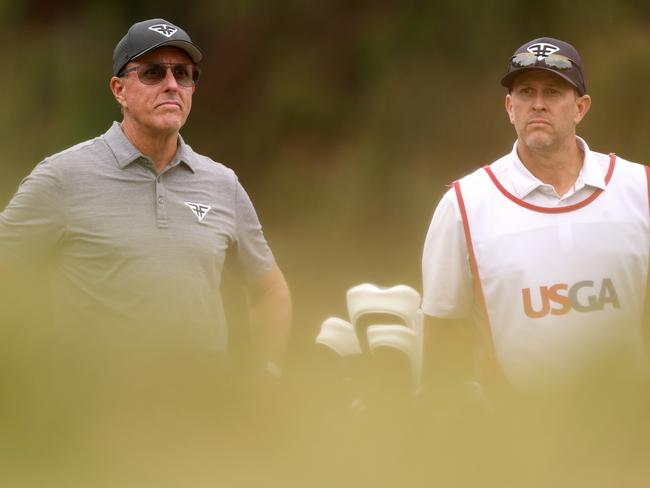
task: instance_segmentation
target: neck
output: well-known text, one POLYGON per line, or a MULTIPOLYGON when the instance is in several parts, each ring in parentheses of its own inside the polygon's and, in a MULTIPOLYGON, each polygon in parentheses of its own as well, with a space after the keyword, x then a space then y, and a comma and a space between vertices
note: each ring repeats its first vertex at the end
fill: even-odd
POLYGON ((572 139, 561 147, 551 151, 547 150, 536 150, 527 146, 520 141, 517 145, 517 152, 520 159, 526 168, 537 178, 544 183, 552 185, 560 196, 565 195, 575 183, 582 167, 584 159, 584 152, 576 139, 572 139))
POLYGON ((125 119, 121 124, 122 130, 131 143, 144 155, 151 159, 158 174, 162 172, 171 162, 177 150, 179 133, 177 131, 165 132, 154 132, 143 130, 134 126, 134 124, 125 119))

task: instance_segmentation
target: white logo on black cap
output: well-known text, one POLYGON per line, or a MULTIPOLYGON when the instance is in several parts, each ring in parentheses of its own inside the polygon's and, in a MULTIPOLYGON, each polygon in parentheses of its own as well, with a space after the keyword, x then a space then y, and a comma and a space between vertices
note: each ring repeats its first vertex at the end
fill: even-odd
POLYGON ((183 202, 190 208, 197 218, 200 223, 203 220, 211 208, 211 206, 190 202, 183 202))
POLYGON ((177 28, 168 24, 158 24, 148 27, 148 29, 159 33, 163 35, 168 38, 175 34, 178 30, 177 28))
POLYGON ((527 51, 537 56, 537 59, 540 61, 547 56, 556 52, 560 50, 560 48, 552 44, 546 43, 540 42, 542 43, 537 43, 530 45, 527 49, 527 51))

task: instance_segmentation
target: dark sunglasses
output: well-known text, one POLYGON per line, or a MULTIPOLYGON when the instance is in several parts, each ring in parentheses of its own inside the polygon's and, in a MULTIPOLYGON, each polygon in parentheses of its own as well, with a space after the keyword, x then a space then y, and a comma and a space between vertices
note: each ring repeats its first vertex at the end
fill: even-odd
POLYGON ((522 68, 538 66, 543 66, 557 70, 570 70, 576 62, 565 56, 557 54, 550 54, 539 59, 537 55, 529 52, 525 52, 514 55, 511 59, 510 62, 512 66, 522 68))
POLYGON ((200 71, 196 65, 191 64, 169 63, 145 63, 124 70, 117 76, 122 77, 131 72, 136 71, 138 78, 143 84, 150 85, 154 85, 163 81, 167 74, 167 69, 171 69, 173 76, 178 84, 187 87, 192 87, 198 82, 200 71))

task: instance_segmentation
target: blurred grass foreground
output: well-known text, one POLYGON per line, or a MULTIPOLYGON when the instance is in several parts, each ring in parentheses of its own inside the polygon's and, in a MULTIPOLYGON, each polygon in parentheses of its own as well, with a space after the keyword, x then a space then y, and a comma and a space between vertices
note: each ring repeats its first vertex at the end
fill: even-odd
POLYGON ((595 372, 582 387, 564 396, 527 398, 504 394, 485 401, 459 390, 443 396, 435 392, 418 396, 403 384, 409 380, 371 363, 365 365, 310 361, 288 369, 286 376, 275 384, 261 383, 244 367, 224 367, 212 354, 169 337, 169 343, 158 340, 156 348, 126 347, 126 333, 86 330, 89 324, 69 323, 67 335, 54 327, 41 291, 32 279, 22 283, 17 280, 2 290, 0 345, 0 485, 8 487, 169 487, 404 486, 588 486, 592 487, 645 486, 650 478, 650 396, 647 386, 621 381, 612 365, 595 372))
POLYGON ((560 397, 523 398, 505 394, 490 397, 487 403, 466 392, 428 392, 415 398, 396 365, 354 364, 320 361, 313 348, 318 325, 330 314, 341 315, 343 291, 360 282, 420 284, 420 255, 431 214, 447 183, 511 150, 514 135, 503 109, 504 89, 498 83, 509 55, 526 40, 547 35, 569 40, 580 50, 594 103, 579 132, 594 150, 646 162, 650 153, 650 49, 650 1, 577 0, 573 2, 389 2, 219 0, 174 2, 122 0, 50 3, 8 0, 0 3, 0 19, 9 69, 0 80, 6 95, 0 120, 4 137, 0 202, 3 209, 23 177, 45 156, 104 132, 121 114, 108 89, 112 49, 133 21, 161 16, 184 27, 205 51, 201 80, 183 137, 197 150, 233 168, 253 199, 272 249, 290 284, 296 307, 291 366, 277 385, 262 383, 245 366, 246 348, 235 343, 233 367, 224 367, 220 358, 148 323, 129 329, 97 328, 81 320, 55 321, 44 298, 46 283, 24 273, 0 283, 0 487, 181 487, 398 486, 483 487, 646 487, 650 479, 650 395, 647 387, 618 379, 615 363, 596 369, 583 387, 560 397))

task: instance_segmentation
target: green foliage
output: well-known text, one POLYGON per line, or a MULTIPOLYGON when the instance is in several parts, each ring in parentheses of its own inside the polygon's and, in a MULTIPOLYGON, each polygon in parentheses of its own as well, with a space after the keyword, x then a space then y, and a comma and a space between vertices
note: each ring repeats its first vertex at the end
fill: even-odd
POLYGON ((446 0, 437 1, 247 0, 186 1, 120 0, 111 2, 68 0, 53 7, 41 0, 5 1, 0 7, 7 71, 0 81, 4 104, 0 116, 3 138, 3 176, 0 180, 0 202, 7 202, 22 177, 43 157, 103 132, 120 114, 108 88, 113 47, 132 22, 160 15, 186 28, 205 53, 202 79, 195 95, 193 112, 182 134, 194 148, 233 168, 251 194, 275 253, 297 295, 297 313, 305 340, 310 341, 324 314, 336 313, 342 288, 367 280, 389 285, 400 280, 419 289, 419 258, 426 228, 433 209, 448 182, 510 150, 514 135, 503 110, 503 90, 499 83, 508 56, 524 41, 546 34, 567 39, 578 47, 585 63, 593 106, 580 131, 596 151, 615 151, 627 159, 648 161, 650 145, 647 89, 650 73, 647 44, 650 9, 645 1, 577 0, 573 2, 550 0, 543 4, 510 0, 490 2, 446 0))
POLYGON ((212 369, 191 363, 192 357, 93 356, 85 350, 53 349, 43 334, 44 312, 24 298, 38 295, 3 289, 0 323, 0 393, 1 469, 6 486, 20 486, 26 475, 37 486, 99 486, 97 479, 114 486, 228 486, 311 486, 318 477, 325 486, 362 486, 380 482, 397 486, 432 480, 446 486, 530 486, 616 486, 648 480, 648 391, 610 381, 564 403, 512 404, 491 417, 465 416, 426 404, 412 416, 334 417, 319 405, 325 394, 306 365, 318 326, 327 315, 344 315, 343 290, 362 282, 420 284, 419 259, 429 218, 448 182, 510 150, 514 136, 503 110, 504 89, 498 84, 508 57, 524 41, 549 34, 575 43, 585 63, 593 107, 580 129, 593 149, 647 162, 650 158, 650 59, 649 42, 650 3, 645 0, 580 0, 568 1, 376 0, 141 0, 85 1, 3 0, 0 4, 0 31, 7 68, 0 79, 2 146, 0 206, 7 202, 22 177, 43 157, 101 133, 121 114, 108 89, 112 50, 129 25, 144 18, 164 17, 184 27, 204 50, 203 74, 183 136, 194 148, 235 169, 253 199, 268 238, 293 291, 295 307, 294 351, 304 376, 296 379, 294 392, 280 399, 258 398, 233 382, 213 387, 212 369))

